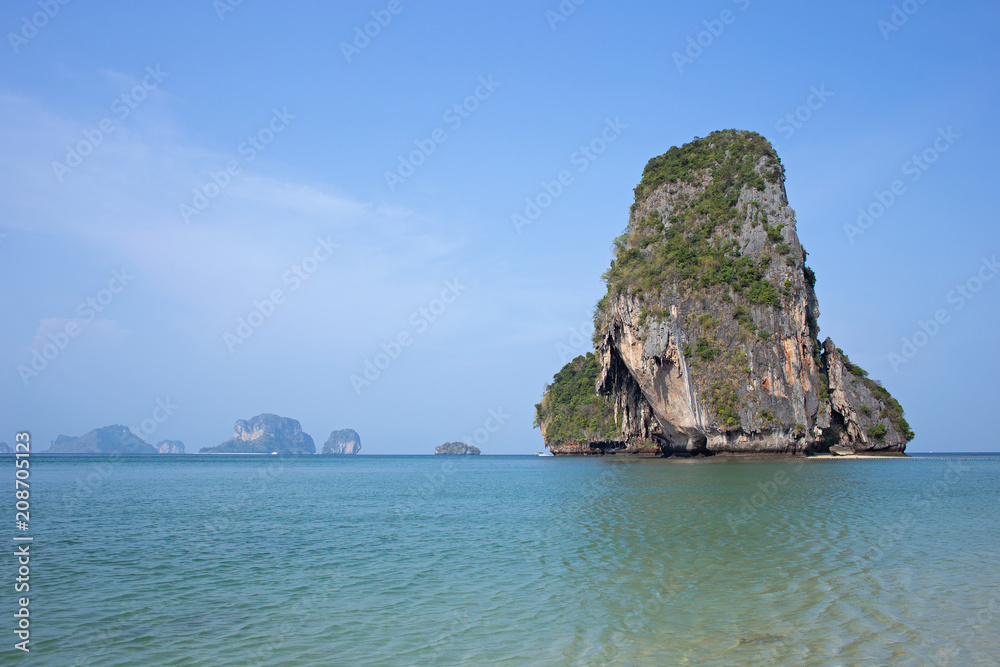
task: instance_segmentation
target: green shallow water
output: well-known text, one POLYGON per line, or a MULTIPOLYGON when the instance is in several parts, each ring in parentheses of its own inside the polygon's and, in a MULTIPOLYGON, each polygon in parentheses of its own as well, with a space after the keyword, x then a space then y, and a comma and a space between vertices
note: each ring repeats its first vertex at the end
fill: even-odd
MULTIPOLYGON (((43 665, 683 665, 782 664, 831 665, 1000 665, 1000 460, 720 461, 569 459, 526 457, 366 457, 282 459, 275 457, 34 457, 32 461, 32 653, 14 652, 10 620, 0 663, 43 665)), ((13 558, 4 558, 2 610, 13 612, 13 558)), ((12 461, 4 458, 0 475, 13 478, 12 461)))

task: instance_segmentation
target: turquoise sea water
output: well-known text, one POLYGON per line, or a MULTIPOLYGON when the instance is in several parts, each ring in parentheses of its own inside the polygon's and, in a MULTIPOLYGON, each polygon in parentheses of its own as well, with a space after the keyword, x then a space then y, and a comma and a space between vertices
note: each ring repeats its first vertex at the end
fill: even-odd
MULTIPOLYGON (((14 557, 0 559, 3 582, 0 663, 42 665, 681 665, 685 664, 958 665, 1000 664, 1000 460, 722 461, 575 459, 528 457, 314 457, 294 459, 261 456, 49 457, 32 456, 31 654, 13 651, 14 557)), ((4 456, 0 476, 13 480, 13 462, 4 456)), ((7 502, 13 534, 13 501, 7 502)))

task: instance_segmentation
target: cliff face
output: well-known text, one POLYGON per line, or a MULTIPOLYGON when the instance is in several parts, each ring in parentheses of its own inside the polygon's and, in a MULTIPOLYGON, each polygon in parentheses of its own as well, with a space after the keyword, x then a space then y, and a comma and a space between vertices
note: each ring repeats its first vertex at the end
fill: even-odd
POLYGON ((848 454, 861 452, 880 453, 902 453, 909 440, 915 437, 903 415, 902 406, 879 384, 869 379, 867 372, 854 365, 828 337, 824 343, 824 355, 830 383, 830 395, 833 419, 827 440, 833 453, 848 454))
POLYGON ((103 454, 111 453, 132 454, 156 454, 157 450, 134 434, 126 426, 116 425, 112 425, 95 429, 80 437, 72 437, 64 435, 59 435, 46 453, 56 453, 103 454))
POLYGON ((160 454, 185 454, 185 446, 183 442, 178 440, 164 440, 155 445, 160 454))
MULTIPOLYGON (((595 310, 595 344, 598 363, 596 390, 614 406, 621 449, 664 454, 797 454, 829 450, 865 452, 902 452, 912 435, 895 400, 877 384, 850 371, 845 358, 829 340, 825 346, 817 342, 819 309, 814 291, 815 275, 805 265, 806 255, 797 237, 795 213, 787 204, 783 168, 769 143, 758 134, 733 130, 713 133, 650 161, 643 174, 625 233, 616 240, 616 256, 605 276, 608 291, 595 310)), ((574 444, 577 449, 602 450, 600 442, 574 444)), ((561 451, 562 444, 545 440, 554 453, 584 453, 561 451)))
POLYGON ((261 414, 249 420, 239 420, 235 423, 233 437, 225 442, 215 447, 201 449, 202 453, 268 453, 276 452, 281 455, 315 454, 315 445, 311 436, 302 432, 301 425, 297 420, 272 414, 261 414))
POLYGON ((358 453, 361 448, 361 443, 359 434, 352 429, 343 429, 332 432, 323 447, 322 454, 327 455, 353 455, 358 453))

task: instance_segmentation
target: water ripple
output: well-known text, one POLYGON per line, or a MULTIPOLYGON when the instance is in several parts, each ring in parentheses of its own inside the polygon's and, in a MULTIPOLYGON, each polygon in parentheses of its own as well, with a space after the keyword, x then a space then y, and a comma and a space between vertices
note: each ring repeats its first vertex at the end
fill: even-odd
POLYGON ((380 457, 288 459, 183 456, 115 461, 111 475, 81 501, 72 491, 103 458, 42 458, 33 469, 32 514, 38 536, 32 562, 32 623, 34 646, 26 665, 466 665, 995 664, 1000 650, 999 461, 964 462, 966 473, 947 483, 948 461, 772 462, 559 460, 496 456, 444 462, 438 457, 380 457))

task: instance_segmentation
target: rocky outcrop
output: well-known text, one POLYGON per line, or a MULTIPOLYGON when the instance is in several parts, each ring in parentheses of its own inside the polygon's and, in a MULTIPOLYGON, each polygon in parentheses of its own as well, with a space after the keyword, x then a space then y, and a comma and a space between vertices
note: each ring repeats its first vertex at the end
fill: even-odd
POLYGON ((873 453, 884 454, 901 454, 913 434, 905 420, 901 406, 880 384, 869 379, 867 372, 850 362, 846 355, 827 338, 824 344, 824 357, 829 379, 832 422, 828 437, 831 452, 838 454, 873 453))
POLYGON ((183 442, 178 440, 163 440, 156 445, 156 448, 160 454, 185 454, 185 446, 183 442))
POLYGON ((447 442, 435 448, 435 455, 481 455, 480 449, 474 446, 461 442, 447 442))
POLYGON ((80 437, 72 437, 60 434, 45 453, 57 454, 156 454, 158 450, 133 434, 126 426, 116 425, 112 425, 95 429, 80 437))
POLYGON ((0 454, 10 454, 14 452, 6 442, 0 442, 0 454))
MULTIPOLYGON (((679 455, 803 454, 828 450, 833 444, 858 452, 902 451, 912 435, 897 403, 883 388, 853 372, 831 342, 821 346, 817 338, 819 310, 814 290, 815 275, 805 264, 806 254, 797 237, 795 212, 787 205, 783 168, 768 141, 754 133, 730 130, 711 134, 650 161, 639 184, 626 232, 615 241, 616 256, 605 276, 608 290, 595 311, 595 343, 598 365, 596 390, 613 405, 619 431, 614 448, 596 442, 546 443, 554 453, 623 453, 679 455)), ((551 414, 566 408, 547 392, 551 414)))
POLYGON ((327 455, 355 455, 361 450, 361 443, 359 434, 352 429, 343 429, 332 432, 323 447, 322 454, 327 455))
POLYGON ((612 401, 595 393, 595 386, 600 369, 597 359, 592 352, 569 361, 554 377, 553 382, 547 387, 541 403, 536 404, 535 427, 540 428, 547 447, 556 455, 659 455, 659 448, 650 438, 623 438, 612 401))
POLYGON ((287 455, 315 454, 315 445, 313 439, 302 431, 299 421, 272 414, 261 414, 249 420, 238 420, 234 426, 233 438, 217 446, 202 449, 200 453, 257 453, 287 455))

